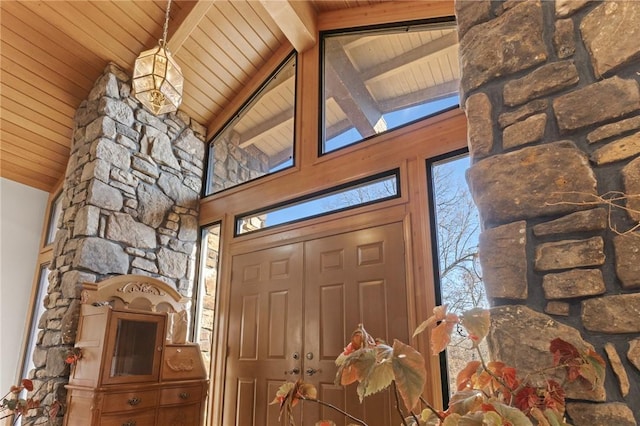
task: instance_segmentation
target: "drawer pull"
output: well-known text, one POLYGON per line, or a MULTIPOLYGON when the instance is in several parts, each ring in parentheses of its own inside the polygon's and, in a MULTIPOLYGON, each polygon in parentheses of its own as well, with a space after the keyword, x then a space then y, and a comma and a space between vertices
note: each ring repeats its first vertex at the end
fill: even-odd
POLYGON ((182 392, 180 393, 179 394, 179 398, 182 398, 180 399, 185 400, 189 398, 190 394, 187 392, 182 392))
POLYGON ((136 421, 134 420, 130 420, 122 424, 122 426, 136 426, 136 421))
MULTIPOLYGON (((132 406, 135 406, 139 404, 142 400, 141 399, 137 397, 133 397, 133 398, 128 399, 127 403, 132 406)), ((135 426, 135 421, 134 423, 130 426, 135 426)))

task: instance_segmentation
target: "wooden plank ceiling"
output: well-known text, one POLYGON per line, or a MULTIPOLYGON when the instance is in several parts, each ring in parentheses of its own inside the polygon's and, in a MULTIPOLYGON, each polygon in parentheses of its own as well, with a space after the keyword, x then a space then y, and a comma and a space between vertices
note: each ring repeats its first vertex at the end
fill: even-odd
MULTIPOLYGON (((135 59, 140 52, 156 45, 162 34, 166 1, 118 0, 105 1, 85 0, 56 1, 2 0, 0 4, 1 37, 0 56, 0 176, 49 192, 53 190, 63 176, 69 155, 74 113, 108 63, 113 62, 130 74, 135 59)), ((216 120, 258 70, 285 44, 301 52, 315 43, 315 23, 319 14, 347 8, 370 7, 381 0, 232 0, 174 0, 170 6, 169 47, 186 76, 182 110, 208 128, 216 120)), ((366 64, 371 91, 379 82, 380 90, 388 88, 381 76, 394 72, 382 62, 366 64)), ((385 93, 382 101, 390 105, 395 101, 385 93)), ((449 35, 448 43, 456 43, 449 35)))

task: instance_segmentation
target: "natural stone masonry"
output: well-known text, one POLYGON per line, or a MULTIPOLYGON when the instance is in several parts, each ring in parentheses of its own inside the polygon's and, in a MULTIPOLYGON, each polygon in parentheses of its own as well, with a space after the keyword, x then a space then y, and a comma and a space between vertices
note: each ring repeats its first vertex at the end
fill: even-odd
POLYGON ((553 107, 561 132, 566 132, 620 117, 626 114, 640 109, 640 90, 637 81, 626 79, 622 79, 616 76, 556 98, 553 102, 553 107))
MULTIPOLYGON (((549 344, 554 338, 559 337, 575 346, 580 350, 594 349, 592 345, 585 341, 575 328, 562 324, 547 315, 535 311, 525 306, 508 306, 491 308, 491 327, 488 337, 489 347, 493 357, 515 368, 523 374, 544 369, 553 365, 552 355, 549 350, 549 344)), ((566 397, 594 401, 604 401, 606 397, 606 392, 602 383, 597 384, 593 389, 584 386, 577 382, 573 382, 566 387, 566 397)), ((550 377, 554 378, 560 383, 564 383, 566 376, 565 370, 556 370, 550 373, 550 377)))
POLYGON ((566 405, 567 411, 573 421, 572 424, 575 426, 594 426, 598 425, 607 426, 637 426, 633 413, 627 405, 620 403, 597 404, 589 403, 570 402, 566 405))
POLYGON ((580 232, 599 231, 606 229, 607 225, 607 211, 602 208, 588 210, 572 213, 555 220, 538 224, 533 227, 533 231, 536 236, 542 236, 558 234, 563 234, 580 232))
POLYGON ((627 352, 627 358, 636 369, 640 371, 640 338, 637 338, 629 342, 629 348, 627 352))
POLYGON ((586 329, 597 332, 617 334, 626 333, 640 333, 640 304, 640 293, 631 294, 615 295, 585 300, 582 303, 582 321, 586 329))
POLYGON ((627 194, 626 204, 627 212, 631 220, 637 223, 640 222, 640 158, 637 158, 624 167, 622 171, 623 183, 623 190, 624 194, 627 194))
POLYGON ((604 347, 605 351, 607 355, 614 373, 618 379, 621 394, 624 398, 629 394, 630 385, 629 380, 623 365, 617 351, 615 347, 612 343, 606 343, 604 347))
POLYGON ((470 190, 484 220, 490 223, 508 222, 533 217, 577 211, 576 205, 570 204, 592 199, 589 194, 596 195, 596 179, 585 155, 572 142, 562 141, 543 145, 523 148, 517 151, 494 156, 478 161, 468 171, 470 190))
POLYGON ((509 126, 503 131, 503 147, 507 149, 530 143, 539 141, 543 138, 547 121, 547 114, 537 114, 522 121, 509 126))
POLYGON ((526 245, 526 222, 522 221, 486 230, 480 235, 479 244, 479 252, 483 253, 481 263, 486 291, 489 298, 527 299, 527 293, 527 265, 525 249, 526 245), (502 253, 509 253, 508 257, 500 254, 502 253))
POLYGON ((613 241, 616 255, 616 272, 624 289, 636 289, 640 288, 640 232, 616 236, 613 241))
POLYGON ((199 191, 202 185, 205 149, 204 144, 205 128, 182 113, 155 117, 143 109, 136 99, 130 97, 129 77, 113 65, 109 65, 77 112, 70 157, 66 173, 62 196, 62 220, 55 238, 45 313, 39 321, 40 334, 34 356, 36 368, 29 376, 36 379, 35 388, 46 382, 39 394, 46 404, 56 399, 64 404, 69 367, 64 361, 67 350, 74 343, 78 320, 80 288, 83 282, 98 282, 112 275, 133 273, 154 276, 172 285, 186 298, 192 297, 198 224, 199 191))
POLYGON ((596 76, 602 76, 629 63, 640 56, 640 12, 640 2, 634 1, 619 1, 617 2, 606 2, 600 5, 590 12, 581 23, 580 28, 584 42, 590 53, 596 76))
MULTIPOLYGON (((546 109, 549 103, 546 99, 536 99, 513 111, 500 114, 498 121, 501 129, 511 125, 532 115, 543 111, 546 109)), ((475 120, 468 118, 470 124, 476 121, 475 120)), ((466 109, 470 109, 468 105, 466 109)))
POLYGON ((468 119, 471 167, 466 176, 482 219, 480 262, 489 271, 486 286, 492 304, 516 303, 528 306, 542 319, 535 321, 527 311, 513 311, 502 321, 495 321, 491 349, 495 358, 514 362, 524 370, 535 370, 551 338, 547 328, 562 324, 574 331, 559 331, 561 338, 578 332, 605 358, 607 376, 595 403, 572 401, 583 397, 567 394, 568 423, 577 426, 612 425, 636 425, 640 420, 640 247, 640 235, 636 226, 640 221, 640 53, 640 2, 616 0, 601 1, 573 0, 482 2, 456 0, 456 13, 460 27, 461 93, 468 119), (598 203, 598 197, 619 197, 618 205, 628 211, 598 203), (520 245, 515 250, 515 229, 524 232, 524 261, 520 245), (528 290, 524 299, 499 297, 524 288, 528 290), (519 330, 522 321, 527 328, 519 330))
POLYGON ((598 165, 602 165, 632 158, 640 155, 640 131, 630 136, 616 140, 598 149, 592 154, 591 158, 594 163, 598 165))
POLYGON ((597 269, 576 269, 570 271, 552 274, 546 274, 543 278, 543 287, 546 299, 552 300, 557 299, 566 299, 604 294, 606 290, 604 281, 601 270, 597 269))
POLYGON ((577 70, 573 61, 569 60, 567 61, 550 63, 542 66, 532 72, 521 78, 507 82, 504 87, 503 96, 505 105, 510 106, 515 106, 523 103, 535 98, 553 93, 574 85, 579 82, 579 76, 577 70))
POLYGON ((461 78, 461 91, 463 100, 472 91, 488 81, 500 76, 509 75, 528 68, 546 60, 548 55, 545 43, 542 38, 543 31, 542 22, 542 8, 539 0, 534 0, 521 3, 514 7, 495 19, 472 27, 460 40, 460 50, 461 66, 465 71, 461 78), (513 54, 517 48, 518 54, 513 54), (482 37, 477 36, 482 33, 482 37))
POLYGON ((474 116, 467 129, 468 137, 468 143, 471 157, 475 159, 485 157, 490 153, 493 145, 493 136, 492 113, 491 103, 486 95, 482 93, 478 93, 469 97, 466 102, 467 107, 474 111, 474 116))
POLYGON ((557 270, 588 266, 596 266, 604 264, 605 258, 603 241, 601 237, 595 237, 585 240, 570 240, 548 243, 544 243, 536 247, 534 262, 536 270, 542 271, 557 270))

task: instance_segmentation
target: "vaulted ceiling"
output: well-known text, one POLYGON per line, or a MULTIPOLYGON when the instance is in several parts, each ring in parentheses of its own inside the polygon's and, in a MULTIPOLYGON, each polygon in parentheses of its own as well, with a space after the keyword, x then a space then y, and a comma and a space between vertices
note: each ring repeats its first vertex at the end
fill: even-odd
MULTIPOLYGON (((74 113, 108 63, 112 62, 130 73, 135 59, 141 51, 155 47, 162 35, 166 0, 113 0, 27 1, 1 0, 0 5, 1 36, 0 161, 0 176, 46 191, 52 191, 63 176, 69 155, 74 113)), ((305 50, 315 43, 318 17, 332 13, 337 17, 340 10, 358 8, 363 14, 380 12, 388 1, 372 0, 198 0, 174 0, 171 4, 168 46, 181 66, 185 77, 184 98, 180 109, 209 128, 235 100, 247 83, 277 53, 285 49, 305 50)), ((431 2, 436 7, 453 11, 452 0, 431 2)))

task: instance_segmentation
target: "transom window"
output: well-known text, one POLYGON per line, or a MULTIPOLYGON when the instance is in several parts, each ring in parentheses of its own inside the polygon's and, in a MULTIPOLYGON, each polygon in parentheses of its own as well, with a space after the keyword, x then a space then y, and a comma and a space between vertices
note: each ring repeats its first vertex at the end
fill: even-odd
POLYGON ((268 228, 328 214, 399 197, 400 193, 398 170, 394 170, 346 184, 301 198, 292 200, 285 203, 265 208, 237 216, 235 221, 236 235, 241 235, 268 228))

